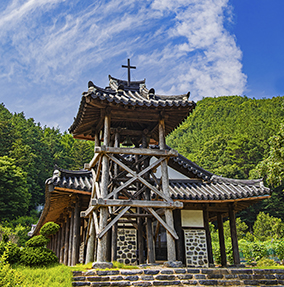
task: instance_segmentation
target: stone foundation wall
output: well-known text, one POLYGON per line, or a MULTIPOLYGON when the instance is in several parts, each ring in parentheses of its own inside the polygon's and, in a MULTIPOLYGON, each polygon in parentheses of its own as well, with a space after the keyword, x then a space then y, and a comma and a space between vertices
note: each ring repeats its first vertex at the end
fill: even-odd
POLYGON ((136 244, 136 229, 126 228, 118 228, 117 249, 117 261, 128 265, 133 265, 137 264, 137 257, 136 253, 137 249, 136 244))
POLYGON ((169 268, 163 268, 149 269, 145 269, 123 270, 89 270, 84 272, 80 271, 73 271, 73 286, 146 286, 218 286, 216 287, 225 286, 236 287, 244 286, 248 287, 257 286, 284 286, 284 269, 247 269, 225 268, 169 268))
POLYGON ((208 257, 207 252, 206 235, 205 230, 201 229, 185 229, 184 232, 185 249, 186 261, 186 266, 189 267, 208 267, 208 257))

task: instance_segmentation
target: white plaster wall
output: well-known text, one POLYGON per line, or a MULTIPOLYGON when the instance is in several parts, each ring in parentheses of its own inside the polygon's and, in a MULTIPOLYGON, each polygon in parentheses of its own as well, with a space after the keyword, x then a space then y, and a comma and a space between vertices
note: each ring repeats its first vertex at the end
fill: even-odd
POLYGON ((182 227, 204 227, 203 216, 203 211, 201 210, 181 210, 182 227))

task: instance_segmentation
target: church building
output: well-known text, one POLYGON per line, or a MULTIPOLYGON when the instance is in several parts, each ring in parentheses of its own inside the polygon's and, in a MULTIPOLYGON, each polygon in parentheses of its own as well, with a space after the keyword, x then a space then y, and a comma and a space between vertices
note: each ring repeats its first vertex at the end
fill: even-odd
POLYGON ((194 109, 196 104, 189 100, 190 93, 176 96, 157 95, 154 88, 148 89, 144 80, 140 81, 130 81, 130 63, 128 59, 128 81, 122 80, 109 76, 109 85, 103 89, 89 82, 88 91, 83 93, 78 111, 73 123, 69 129, 74 138, 95 141, 94 155, 90 162, 85 164, 84 169, 76 171, 66 170, 62 167, 56 166, 52 177, 47 180, 45 193, 46 201, 40 219, 29 235, 37 235, 40 229, 46 222, 53 221, 60 225, 59 232, 52 237, 48 247, 56 253, 62 263, 70 266, 80 263, 94 262, 99 264, 114 261, 135 265, 167 262, 173 266, 180 264, 190 267, 214 267, 209 222, 217 221, 219 237, 222 266, 227 266, 223 225, 223 217, 229 217, 234 261, 235 266, 240 265, 240 260, 236 228, 235 213, 244 209, 253 204, 270 196, 270 190, 264 186, 262 180, 240 180, 225 178, 214 174, 197 165, 166 145, 165 137, 178 127, 194 109))

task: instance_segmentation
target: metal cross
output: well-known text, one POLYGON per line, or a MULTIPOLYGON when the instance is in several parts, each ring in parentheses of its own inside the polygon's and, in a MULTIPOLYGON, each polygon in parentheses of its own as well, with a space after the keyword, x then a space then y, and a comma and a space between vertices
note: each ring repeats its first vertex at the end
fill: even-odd
POLYGON ((123 68, 127 68, 128 70, 128 86, 130 86, 130 69, 136 69, 136 67, 135 66, 131 66, 130 63, 130 59, 128 59, 128 63, 126 67, 126 65, 122 65, 123 68))

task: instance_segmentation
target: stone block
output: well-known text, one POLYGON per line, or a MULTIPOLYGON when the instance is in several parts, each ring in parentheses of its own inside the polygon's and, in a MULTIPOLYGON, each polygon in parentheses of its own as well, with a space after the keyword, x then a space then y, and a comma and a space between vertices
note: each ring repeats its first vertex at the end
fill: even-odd
POLYGON ((92 281, 91 286, 111 286, 110 282, 93 282, 92 281))
POLYGON ((145 269, 144 272, 145 275, 155 275, 159 273, 160 271, 159 270, 149 269, 145 269))
POLYGON ((186 269, 180 268, 174 270, 176 274, 182 274, 186 273, 186 269))
POLYGON ((187 273, 194 274, 200 273, 200 269, 195 269, 191 268, 193 269, 187 269, 187 273))
POLYGON ((85 277, 83 276, 75 276, 77 277, 73 277, 73 281, 85 281, 85 277))
POLYGON ((162 269, 160 272, 160 274, 174 274, 174 271, 171 269, 162 269))
POLYGON ((79 282, 72 282, 72 286, 90 286, 91 284, 91 282, 81 282, 77 281, 79 282))
POLYGON ((82 271, 73 271, 73 276, 80 276, 84 273, 82 271))
POLYGON ((174 280, 175 278, 175 276, 173 275, 157 275, 153 278, 155 278, 155 280, 174 280))
POLYGON ((208 274, 207 278, 210 279, 222 279, 223 277, 223 275, 221 274, 208 274))
POLYGON ((166 267, 175 268, 179 268, 183 267, 183 263, 180 261, 167 261, 162 264, 166 267))
POLYGON ((153 281, 153 286, 168 286, 181 285, 181 282, 179 281, 153 281))
POLYGON ((119 287, 130 286, 131 284, 131 282, 127 281, 121 281, 117 282, 111 282, 111 285, 109 286, 115 286, 119 287))
POLYGON ((193 277, 193 275, 191 274, 181 274, 177 275, 177 278, 181 280, 192 279, 193 277))
POLYGON ((109 281, 109 277, 107 276, 89 276, 91 277, 87 277, 86 279, 91 282, 96 281, 109 281))
POLYGON ((130 281, 136 281, 140 278, 136 275, 129 275, 131 276, 127 276, 123 279, 130 281))
POLYGON ((218 287, 218 280, 199 280, 199 284, 201 285, 212 286, 217 285, 218 287))
POLYGON ((97 275, 101 276, 110 275, 118 275, 120 271, 118 270, 98 270, 97 273, 97 275))
POLYGON ((138 269, 135 269, 131 270, 121 270, 121 275, 126 275, 124 276, 131 275, 138 275, 143 273, 143 270, 138 269))
POLYGON ((132 285, 133 286, 142 286, 143 287, 152 286, 152 283, 150 282, 141 281, 135 281, 137 282, 133 282, 132 285))
POLYGON ((110 262, 95 262, 92 264, 92 268, 97 269, 108 269, 106 268, 111 269, 113 266, 114 265, 110 262))
POLYGON ((197 285, 198 283, 198 281, 194 280, 183 280, 180 282, 184 285, 197 285))
POLYGON ((196 277, 194 278, 199 280, 200 279, 206 279, 206 276, 203 274, 197 274, 193 276, 196 277))
POLYGON ((140 278, 141 280, 146 281, 153 281, 154 279, 153 275, 141 275, 140 278))
POLYGON ((124 279, 124 277, 120 275, 116 276, 111 276, 109 277, 110 281, 120 281, 124 279))

